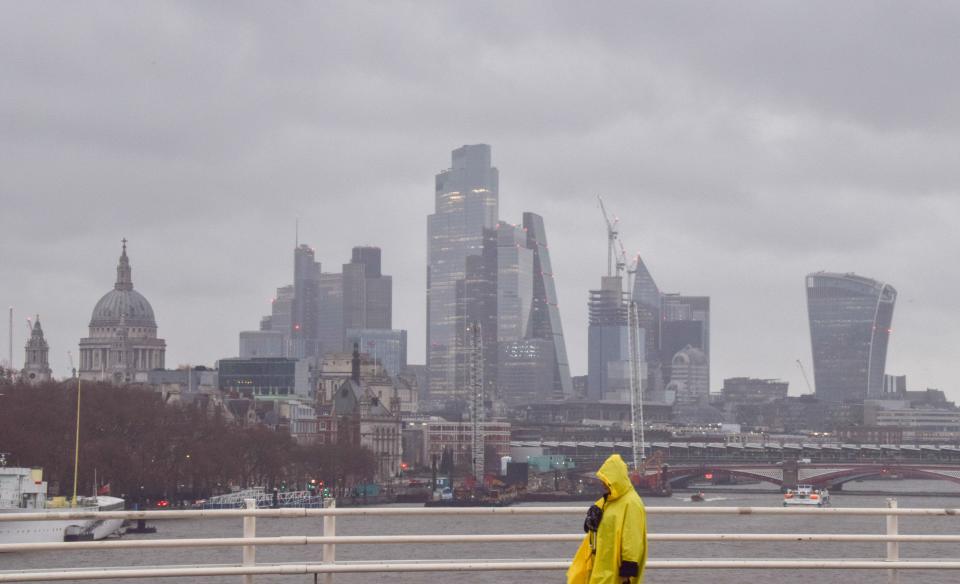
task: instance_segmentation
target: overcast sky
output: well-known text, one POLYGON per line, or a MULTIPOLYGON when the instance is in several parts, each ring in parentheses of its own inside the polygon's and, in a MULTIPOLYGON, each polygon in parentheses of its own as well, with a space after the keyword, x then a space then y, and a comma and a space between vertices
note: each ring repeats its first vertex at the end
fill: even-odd
POLYGON ((911 388, 938 387, 960 400, 958 349, 960 345, 960 234, 960 6, 954 2, 821 2, 682 2, 603 4, 601 9, 579 2, 435 3, 5 2, 0 32, 0 303, 15 306, 14 364, 22 366, 27 314, 41 313, 55 375, 65 375, 99 297, 113 287, 121 237, 128 237, 135 287, 152 302, 167 349, 167 365, 206 364, 238 352, 237 332, 256 328, 277 287, 291 282, 295 219, 300 220, 300 240, 314 246, 325 270, 337 271, 355 244, 382 246, 385 272, 394 277, 394 326, 409 329, 411 363, 424 362, 426 217, 433 209, 433 175, 450 164, 450 150, 463 144, 490 143, 500 175, 500 216, 515 223, 527 209, 545 216, 572 372, 586 373, 586 297, 605 269, 605 233, 595 194, 619 217, 628 251, 640 251, 662 290, 712 296, 712 390, 732 375, 789 379, 792 394, 807 392, 794 360, 811 363, 803 277, 814 270, 849 271, 890 282, 898 291, 887 370, 907 376, 911 388))

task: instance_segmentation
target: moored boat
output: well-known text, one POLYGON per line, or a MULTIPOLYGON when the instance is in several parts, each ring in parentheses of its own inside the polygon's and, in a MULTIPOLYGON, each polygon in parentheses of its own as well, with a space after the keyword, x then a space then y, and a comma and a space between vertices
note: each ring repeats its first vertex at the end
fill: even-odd
POLYGON ((118 510, 124 509, 124 499, 107 496, 79 497, 74 507, 63 497, 47 498, 47 484, 42 478, 42 470, 17 467, 0 467, 0 513, 5 517, 0 523, 0 543, 32 543, 103 539, 121 531, 123 526, 123 519, 63 519, 54 517, 58 513, 72 511, 80 512, 118 510), (11 520, 7 518, 20 513, 50 513, 51 520, 11 520))
POLYGON ((787 490, 784 495, 783 506, 814 506, 821 507, 830 504, 830 495, 827 489, 816 489, 809 485, 798 485, 796 489, 787 490))

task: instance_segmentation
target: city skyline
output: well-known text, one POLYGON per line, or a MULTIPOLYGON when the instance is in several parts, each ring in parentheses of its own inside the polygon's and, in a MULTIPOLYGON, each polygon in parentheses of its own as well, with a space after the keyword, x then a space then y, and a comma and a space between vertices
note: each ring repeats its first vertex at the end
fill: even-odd
POLYGON ((256 9, 227 18, 198 7, 113 8, 117 20, 100 21, 79 6, 44 15, 25 5, 15 7, 0 29, 14 50, 0 52, 8 98, 0 104, 0 117, 15 121, 0 139, 3 212, 0 216, 0 306, 15 306, 14 362, 22 367, 25 317, 40 313, 54 375, 64 376, 89 323, 90 309, 112 280, 120 238, 131 238, 139 289, 150 299, 168 347, 167 364, 206 363, 236 352, 237 332, 255 328, 280 283, 289 282, 295 220, 320 257, 344 261, 355 244, 382 247, 394 282, 394 328, 409 330, 410 363, 424 363, 424 218, 430 213, 432 181, 449 150, 462 144, 491 143, 502 172, 500 218, 536 209, 547 223, 571 373, 586 373, 586 293, 605 271, 605 232, 594 196, 601 193, 620 222, 628 253, 639 251, 658 283, 711 298, 711 390, 727 376, 779 377, 790 381, 792 395, 807 392, 795 360, 812 369, 803 275, 820 270, 861 273, 891 283, 900 293, 886 370, 907 375, 910 388, 938 387, 958 398, 952 348, 958 345, 959 275, 952 265, 960 239, 950 220, 960 215, 960 129, 953 106, 960 90, 943 57, 960 53, 955 35, 928 35, 929 27, 956 19, 955 9, 921 11, 908 23, 882 8, 870 11, 878 26, 863 28, 859 9, 835 5, 827 27, 811 8, 777 11, 761 6, 706 7, 677 19, 679 7, 650 7, 629 31, 602 14, 598 28, 579 9, 559 7, 546 18, 530 7, 411 9, 409 16, 359 8, 309 12, 293 23, 256 9), (348 54, 335 50, 349 27, 334 23, 369 26, 392 39, 389 47, 364 39, 348 54), (479 31, 476 43, 454 43, 466 21, 479 31), (903 36, 904 53, 881 32, 891 26, 903 36), (414 23, 446 34, 427 43, 414 23), (22 24, 43 18, 49 27, 39 30, 22 24), (703 33, 716 25, 723 38, 703 33), (784 75, 783 61, 797 64, 784 75))

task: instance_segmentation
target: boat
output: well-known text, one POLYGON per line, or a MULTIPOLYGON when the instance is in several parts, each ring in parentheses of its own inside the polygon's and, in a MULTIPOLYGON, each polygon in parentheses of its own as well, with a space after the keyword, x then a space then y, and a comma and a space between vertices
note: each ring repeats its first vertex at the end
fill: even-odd
POLYGON ((430 507, 504 507, 512 505, 518 496, 514 489, 501 490, 495 489, 469 489, 461 486, 451 491, 449 487, 444 487, 435 498, 425 502, 423 506, 430 507))
POLYGON ((702 502, 705 500, 703 491, 692 494, 690 497, 691 502, 702 502))
MULTIPOLYGON (((78 497, 76 505, 72 505, 65 497, 47 498, 47 484, 42 477, 42 468, 0 467, 0 514, 37 513, 83 512, 117 510, 124 510, 124 499, 101 495, 90 497, 78 497)), ((0 544, 17 543, 36 543, 90 540, 99 540, 121 532, 123 528, 123 519, 68 519, 52 518, 48 520, 0 521, 0 544)))
POLYGON ((787 490, 784 495, 783 506, 813 506, 822 507, 830 504, 830 495, 827 489, 816 489, 809 485, 798 485, 796 489, 787 490))

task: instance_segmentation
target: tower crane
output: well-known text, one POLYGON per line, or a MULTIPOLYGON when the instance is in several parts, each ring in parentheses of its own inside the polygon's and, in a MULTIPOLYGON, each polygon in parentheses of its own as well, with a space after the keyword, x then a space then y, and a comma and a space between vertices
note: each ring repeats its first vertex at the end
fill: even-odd
MULTIPOLYGON (((607 275, 610 276, 614 275, 613 270, 615 250, 615 243, 618 238, 618 233, 617 226, 620 220, 616 217, 611 220, 605 207, 602 197, 598 195, 597 197, 606 226, 607 232, 608 247, 607 264, 607 275)), ((622 268, 618 262, 617 276, 622 268)))
POLYGON ((813 388, 812 388, 808 378, 807 374, 803 365, 799 358, 796 361, 804 380, 810 394, 815 393, 813 388))

